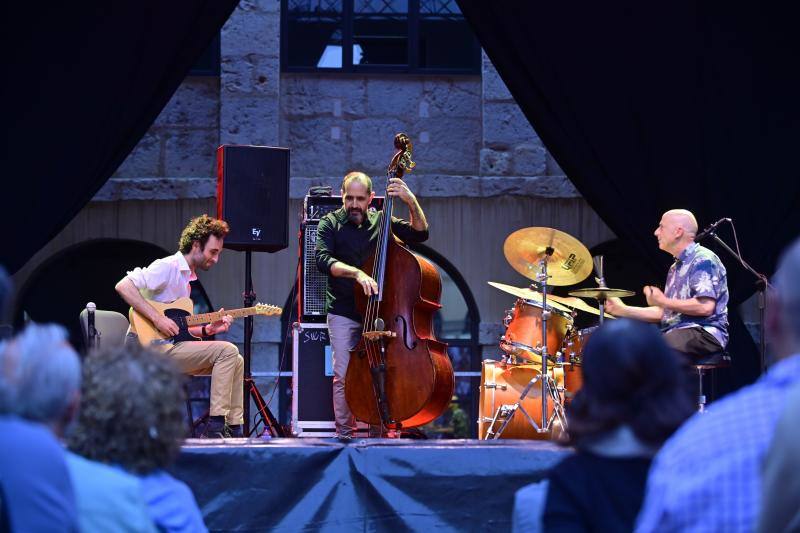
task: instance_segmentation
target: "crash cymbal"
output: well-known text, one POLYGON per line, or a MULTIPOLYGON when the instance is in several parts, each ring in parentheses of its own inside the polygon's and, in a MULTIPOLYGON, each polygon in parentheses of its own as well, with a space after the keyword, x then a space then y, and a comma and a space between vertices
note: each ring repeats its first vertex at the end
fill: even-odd
POLYGON ((596 287, 594 288, 586 288, 569 291, 568 295, 585 298, 606 299, 614 297, 620 298, 625 297, 634 296, 635 292, 627 290, 608 288, 596 287))
POLYGON ((573 285, 585 279, 592 272, 592 260, 588 249, 578 240, 566 233, 552 228, 542 227, 531 227, 518 230, 508 236, 504 244, 504 254, 510 265, 518 272, 529 279, 536 280, 540 270, 540 261, 547 256, 548 247, 553 249, 548 265, 548 285, 560 286, 573 285))
MULTIPOLYGON (((526 288, 521 288, 501 283, 489 281, 488 284, 504 292, 508 293, 524 300, 532 301, 541 304, 542 302, 542 293, 526 288)), ((559 303, 556 300, 552 300, 553 296, 548 294, 547 299, 547 305, 568 314, 572 312, 572 309, 559 303)))

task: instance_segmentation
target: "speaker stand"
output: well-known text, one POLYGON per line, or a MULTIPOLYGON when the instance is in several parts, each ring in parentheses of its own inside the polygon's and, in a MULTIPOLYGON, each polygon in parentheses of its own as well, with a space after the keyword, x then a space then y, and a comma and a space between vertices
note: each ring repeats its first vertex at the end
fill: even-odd
MULTIPOLYGON (((243 386, 244 434, 247 438, 251 435, 250 420, 250 400, 251 394, 256 403, 257 411, 260 418, 260 422, 264 424, 264 431, 257 436, 261 436, 268 431, 272 437, 285 437, 283 430, 269 409, 254 381, 251 372, 251 363, 253 323, 253 317, 249 316, 244 319, 244 340, 243 344, 244 374, 243 386)), ((243 295, 243 307, 248 308, 254 305, 256 297, 252 282, 251 270, 252 252, 248 248, 246 252, 245 273, 245 289, 243 295)), ((258 427, 258 420, 253 429, 258 427)))

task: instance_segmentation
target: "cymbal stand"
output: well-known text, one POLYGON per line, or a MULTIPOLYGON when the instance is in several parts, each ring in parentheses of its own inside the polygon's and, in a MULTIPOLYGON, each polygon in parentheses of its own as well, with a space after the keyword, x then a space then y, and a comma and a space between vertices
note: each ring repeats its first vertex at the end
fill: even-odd
MULTIPOLYGON (((604 258, 601 254, 593 257, 594 266, 597 276, 595 279, 599 288, 607 288, 606 282, 604 276, 604 258)), ((604 318, 605 298, 597 298, 600 312, 599 324, 603 326, 604 318)))
POLYGON ((521 411, 531 425, 539 433, 546 433, 552 430, 553 423, 557 416, 563 432, 566 430, 566 419, 563 406, 554 379, 548 374, 547 326, 551 314, 547 306, 547 265, 555 249, 548 246, 540 263, 541 271, 536 280, 540 285, 542 292, 542 337, 541 348, 542 372, 532 378, 524 388, 518 400, 512 405, 507 404, 499 406, 487 431, 486 440, 493 439, 499 439, 505 429, 518 411, 521 411), (537 423, 525 409, 522 403, 529 393, 531 389, 539 381, 541 390, 541 426, 537 423), (547 412, 548 395, 553 401, 553 413, 548 419, 547 412), (504 419, 498 430, 494 433, 494 427, 500 418, 504 419))

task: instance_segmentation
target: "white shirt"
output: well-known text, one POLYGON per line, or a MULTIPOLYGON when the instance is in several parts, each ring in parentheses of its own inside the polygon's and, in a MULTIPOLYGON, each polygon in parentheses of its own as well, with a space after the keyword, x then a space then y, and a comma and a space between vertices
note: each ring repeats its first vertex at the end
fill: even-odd
POLYGON ((164 258, 158 259, 145 268, 136 268, 126 274, 144 298, 164 303, 170 303, 181 297, 189 297, 191 290, 189 282, 198 278, 192 272, 183 254, 179 251, 175 254, 164 258))

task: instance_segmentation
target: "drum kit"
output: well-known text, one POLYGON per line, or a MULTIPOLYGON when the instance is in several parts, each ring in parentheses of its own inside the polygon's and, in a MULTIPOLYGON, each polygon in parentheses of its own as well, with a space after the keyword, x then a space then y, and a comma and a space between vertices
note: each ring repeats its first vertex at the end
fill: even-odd
POLYGON ((597 326, 579 330, 574 327, 574 319, 580 311, 596 315, 601 325, 604 319, 613 317, 604 310, 607 298, 634 296, 632 291, 607 288, 603 273, 603 256, 592 258, 587 248, 578 240, 564 232, 548 227, 532 227, 518 230, 507 238, 504 245, 504 254, 512 268, 533 282, 529 287, 522 288, 490 281, 491 286, 517 297, 514 307, 506 312, 503 322, 505 333, 500 340, 501 360, 485 360, 482 364, 478 428, 480 439, 547 439, 562 436, 568 430, 564 408, 582 385, 582 349, 597 326), (549 287, 577 285, 589 276, 594 267, 598 287, 572 290, 567 298, 550 294, 549 287), (593 299, 597 307, 585 302, 582 298, 593 299))

